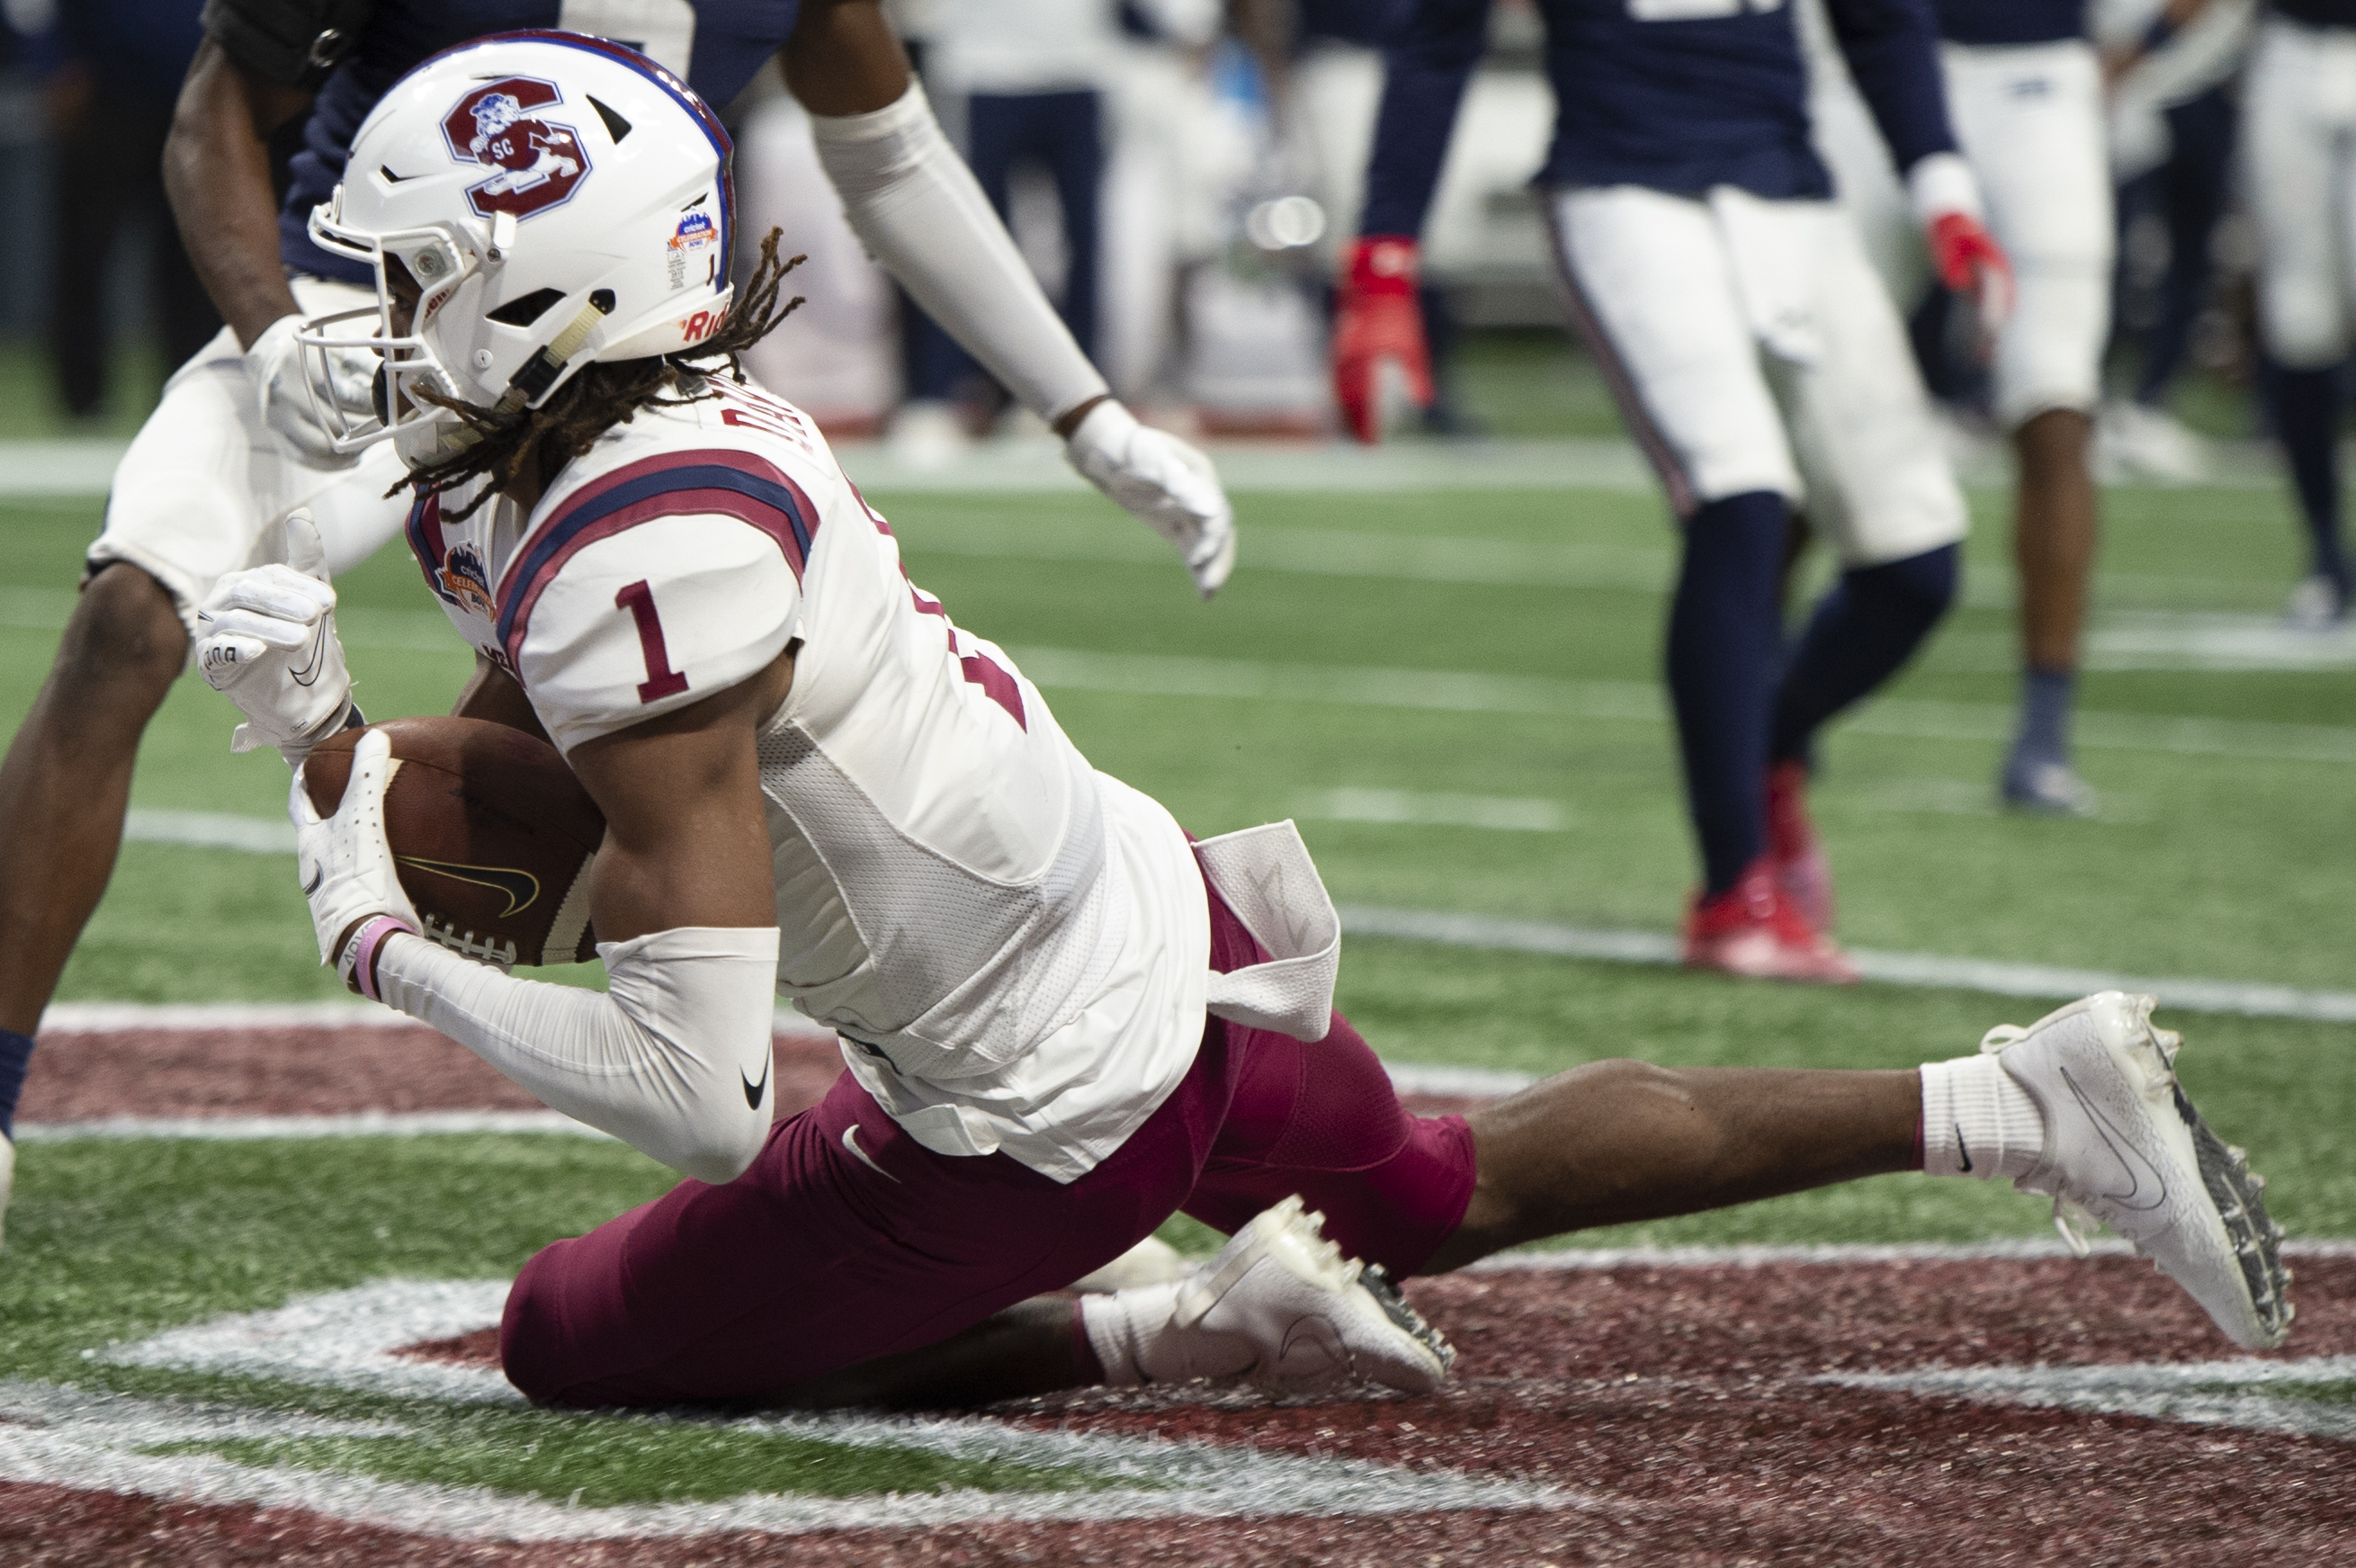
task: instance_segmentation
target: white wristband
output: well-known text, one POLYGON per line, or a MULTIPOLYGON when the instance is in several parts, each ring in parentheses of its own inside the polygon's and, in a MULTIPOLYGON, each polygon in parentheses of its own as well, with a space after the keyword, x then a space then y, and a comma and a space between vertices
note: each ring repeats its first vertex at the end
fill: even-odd
POLYGON ((811 116, 819 160, 841 198, 846 220, 867 248, 921 306, 1029 409, 1050 422, 1109 390, 1045 297, 970 172, 943 134, 920 85, 912 81, 905 95, 884 109, 850 116, 811 116))
POLYGON ((1929 155, 1918 160, 1906 174, 1912 209, 1918 223, 1925 228, 1947 213, 1960 212, 1983 221, 1985 215, 1979 182, 1970 166, 1959 154, 1950 152, 1929 155))

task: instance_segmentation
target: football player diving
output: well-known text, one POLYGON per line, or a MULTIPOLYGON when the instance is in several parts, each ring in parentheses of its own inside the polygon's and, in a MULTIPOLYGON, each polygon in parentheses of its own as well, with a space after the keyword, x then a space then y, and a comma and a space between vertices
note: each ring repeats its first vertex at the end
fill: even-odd
MULTIPOLYGON (((360 343, 381 352, 386 397, 338 438, 388 443, 416 482, 408 540, 482 673, 460 711, 549 736, 606 816, 590 895, 605 993, 514 977, 423 937, 385 836, 386 736, 363 734, 338 807, 323 818, 295 777, 299 864, 322 952, 352 986, 458 1039, 549 1104, 621 1138, 688 1177, 663 1197, 537 1253, 510 1291, 500 1336, 506 1375, 534 1400, 572 1405, 979 1400, 1071 1386, 1239 1374, 1283 1389, 1357 1378, 1425 1391, 1446 1376, 1445 1345, 1386 1283, 1557 1234, 1909 1169, 2006 1180, 2102 1217, 2173 1274, 2238 1345, 2278 1344, 2290 1322, 2276 1239, 2249 1175, 2175 1088, 2175 1037, 2149 1025, 2149 1001, 2107 992, 1916 1071, 1679 1069, 1601 1060, 1462 1116, 1408 1116, 1368 1045, 1332 1006, 1340 925, 1290 822, 1193 842, 1158 802, 1091 768, 1016 665, 906 577, 889 524, 858 495, 806 416, 732 369, 778 316, 776 234, 741 295, 719 274, 672 286, 665 257, 683 209, 732 217, 724 138, 695 94, 630 50, 564 35, 519 34, 444 54, 391 88, 359 129, 345 179, 309 219, 316 238, 378 279, 375 312, 301 328, 302 363, 323 382, 360 343), (444 127, 507 80, 553 84, 543 117, 577 138, 587 170, 564 200, 517 217, 477 201, 490 171, 451 149, 444 127), (1075 1299, 1057 1294, 1183 1211, 1234 1235, 1225 1252, 1174 1282, 1075 1299), (845 1069, 819 1105, 772 1121, 772 1009, 778 995, 841 1036, 845 1069), (444 564, 466 553, 490 593, 452 592, 444 564)), ((224 577, 199 654, 259 733, 299 749, 319 700, 296 680, 331 628, 332 589, 275 564, 224 577)))
MULTIPOLYGON (((311 242, 307 217, 345 176, 351 136, 393 80, 436 51, 507 27, 562 27, 623 37, 716 103, 727 103, 774 58, 811 117, 818 152, 853 229, 925 310, 1062 436, 1074 467, 1177 547, 1201 594, 1215 591, 1234 562, 1232 512, 1209 461, 1182 441, 1139 424, 1074 342, 937 124, 876 0, 208 0, 205 41, 189 70, 166 152, 166 187, 191 256, 228 328, 174 376, 115 473, 102 534, 88 553, 82 591, 43 690, 0 766, 0 1213, 5 1213, 14 1155, 11 1124, 42 1010, 114 866, 139 736, 187 662, 198 608, 221 575, 310 549, 308 532, 288 545, 283 520, 304 510, 335 569, 355 565, 399 531, 406 505, 385 498, 402 473, 389 448, 356 449, 334 434, 339 409, 368 413, 376 358, 359 349, 339 351, 316 401, 296 374, 295 326, 305 317, 374 305, 370 270, 311 242), (284 202, 272 192, 272 146, 300 134, 284 202)), ((594 112, 541 103, 547 84, 527 83, 452 128, 441 158, 486 156, 494 166, 477 213, 503 207, 518 220, 569 197, 591 171, 573 166, 578 146, 542 129, 594 112)), ((683 214, 671 254, 701 280, 730 253, 683 214)))

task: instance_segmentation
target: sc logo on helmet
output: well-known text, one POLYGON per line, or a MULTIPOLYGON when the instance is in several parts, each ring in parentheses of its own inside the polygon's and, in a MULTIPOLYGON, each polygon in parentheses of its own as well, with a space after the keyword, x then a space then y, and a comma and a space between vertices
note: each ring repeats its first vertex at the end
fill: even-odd
POLYGON ((590 171, 589 160, 574 128, 541 118, 536 112, 562 102, 562 93, 552 82, 527 77, 512 77, 470 89, 443 119, 442 128, 455 160, 482 164, 498 171, 466 192, 474 212, 485 218, 502 211, 521 220, 567 201, 590 171))

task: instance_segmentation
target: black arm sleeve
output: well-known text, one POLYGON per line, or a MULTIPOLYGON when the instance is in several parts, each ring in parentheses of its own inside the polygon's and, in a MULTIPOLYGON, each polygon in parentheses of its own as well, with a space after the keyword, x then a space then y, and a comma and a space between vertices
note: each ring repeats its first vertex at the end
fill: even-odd
POLYGON ((316 89, 356 45, 374 9, 374 0, 205 0, 202 25, 236 65, 260 78, 291 88, 316 89))

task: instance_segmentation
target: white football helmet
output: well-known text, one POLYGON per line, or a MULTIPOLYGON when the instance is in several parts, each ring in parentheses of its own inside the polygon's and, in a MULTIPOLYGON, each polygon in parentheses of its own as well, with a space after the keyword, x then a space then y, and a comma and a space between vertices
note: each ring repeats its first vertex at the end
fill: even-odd
POLYGON ((455 414, 408 394, 417 383, 470 403, 512 411, 537 406, 585 363, 679 353, 716 331, 729 306, 734 219, 729 137, 701 98, 660 66, 623 44, 567 32, 529 31, 490 36, 443 52, 412 70, 387 91, 354 136, 344 181, 311 215, 308 231, 325 250, 370 264, 376 275, 378 305, 305 320, 299 334, 314 409, 340 453, 393 435, 412 466, 453 451, 463 425, 455 414), (381 356, 372 413, 355 413, 333 394, 331 355, 357 348, 381 356), (422 291, 407 332, 397 333, 386 259, 397 260, 422 291))

